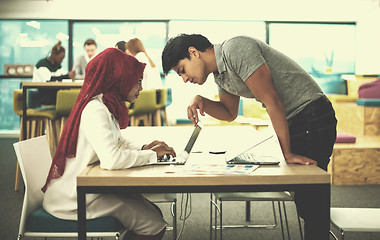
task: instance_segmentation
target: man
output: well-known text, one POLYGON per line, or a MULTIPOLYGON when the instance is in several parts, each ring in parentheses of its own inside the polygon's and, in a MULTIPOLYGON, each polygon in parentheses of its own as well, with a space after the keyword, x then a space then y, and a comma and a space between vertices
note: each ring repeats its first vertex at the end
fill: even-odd
POLYGON ((89 61, 94 57, 95 57, 97 49, 97 45, 95 41, 96 40, 91 39, 87 39, 84 44, 85 54, 78 57, 74 65, 73 70, 74 72, 75 70, 76 78, 77 79, 84 79, 85 73, 85 68, 89 61))
MULTIPOLYGON (((256 39, 248 37, 235 37, 227 40, 221 44, 211 44, 207 38, 201 35, 194 34, 190 35, 182 34, 169 40, 162 54, 162 61, 164 73, 174 70, 184 81, 202 85, 206 80, 209 74, 213 73, 219 92, 219 101, 214 101, 199 95, 195 96, 192 102, 187 108, 188 118, 195 124, 198 120, 197 108, 201 115, 207 114, 220 120, 232 121, 237 117, 240 97, 255 98, 263 104, 267 111, 279 140, 284 157, 287 163, 310 164, 317 165, 326 171, 329 162, 336 136, 336 122, 335 113, 329 101, 312 77, 296 63, 288 57, 264 43, 256 39)), ((296 191, 295 199, 300 216, 305 220, 305 239, 328 239, 329 222, 321 226, 315 223, 320 215, 319 192, 312 192, 296 191)))

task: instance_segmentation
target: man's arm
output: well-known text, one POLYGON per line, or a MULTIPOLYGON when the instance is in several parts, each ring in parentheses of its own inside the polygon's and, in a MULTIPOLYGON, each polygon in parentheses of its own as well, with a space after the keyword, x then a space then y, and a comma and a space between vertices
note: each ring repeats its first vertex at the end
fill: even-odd
POLYGON ((214 101, 199 95, 194 98, 192 103, 187 107, 188 119, 195 123, 197 123, 199 119, 196 109, 199 109, 200 114, 204 116, 204 112, 211 116, 219 120, 228 121, 233 121, 237 117, 240 98, 241 97, 227 93, 219 95, 221 101, 214 101))
POLYGON ((255 72, 251 74, 245 82, 248 87, 257 99, 264 103, 267 109, 268 115, 269 115, 274 129, 278 137, 283 154, 287 163, 315 164, 315 161, 305 157, 293 154, 291 150, 289 131, 287 122, 286 115, 282 101, 278 93, 274 87, 270 70, 266 63, 263 63, 255 72))

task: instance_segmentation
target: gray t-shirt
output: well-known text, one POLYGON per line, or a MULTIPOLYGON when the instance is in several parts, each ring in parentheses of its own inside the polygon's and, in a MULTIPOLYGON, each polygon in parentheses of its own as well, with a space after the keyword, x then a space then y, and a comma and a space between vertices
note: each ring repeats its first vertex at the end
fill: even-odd
POLYGON ((311 76, 294 61, 285 55, 259 40, 251 37, 239 36, 227 40, 221 44, 215 44, 214 47, 218 71, 214 75, 215 81, 219 89, 219 94, 229 93, 248 98, 255 98, 245 82, 252 73, 265 62, 270 69, 274 86, 283 102, 287 118, 288 119, 292 118, 303 109, 306 105, 322 96, 323 93, 321 89, 311 76))

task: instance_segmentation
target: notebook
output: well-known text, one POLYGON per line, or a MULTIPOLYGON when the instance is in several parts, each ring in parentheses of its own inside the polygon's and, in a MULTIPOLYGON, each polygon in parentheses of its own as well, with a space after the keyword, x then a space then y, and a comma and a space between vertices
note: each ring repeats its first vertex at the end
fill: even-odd
POLYGON ((190 153, 198 137, 203 126, 201 122, 198 122, 193 131, 188 141, 184 150, 176 157, 175 158, 171 157, 164 156, 163 158, 157 160, 157 162, 148 164, 149 165, 184 165, 188 159, 190 155, 190 153))
POLYGON ((249 165, 247 164, 262 165, 276 165, 280 163, 280 161, 273 156, 268 155, 268 156, 257 155, 251 152, 246 152, 248 151, 259 145, 264 142, 273 137, 273 134, 261 134, 257 139, 256 137, 254 144, 248 149, 242 152, 231 152, 227 154, 226 155, 226 162, 229 164, 242 164, 249 165))

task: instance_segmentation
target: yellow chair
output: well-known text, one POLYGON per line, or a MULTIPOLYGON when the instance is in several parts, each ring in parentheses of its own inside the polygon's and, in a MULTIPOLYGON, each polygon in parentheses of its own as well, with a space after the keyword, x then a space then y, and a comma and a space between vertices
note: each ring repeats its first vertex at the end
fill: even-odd
POLYGON ((130 117, 130 125, 133 126, 139 126, 141 120, 144 127, 145 126, 152 126, 153 124, 153 115, 158 106, 156 102, 156 90, 154 89, 148 89, 150 90, 145 90, 141 91, 139 96, 135 101, 129 113, 130 117))
POLYGON ((56 109, 56 113, 58 118, 60 118, 60 124, 59 129, 60 129, 58 137, 58 140, 63 130, 64 126, 71 111, 75 103, 80 91, 80 89, 62 89, 57 92, 56 109))
MULTIPOLYGON (((20 88, 13 91, 13 109, 16 114, 20 116, 20 133, 19 140, 21 141, 25 139, 28 139, 43 135, 46 133, 49 141, 50 150, 53 152, 54 148, 55 150, 56 143, 55 139, 57 134, 55 128, 53 127, 53 123, 56 118, 56 114, 55 109, 27 109, 27 125, 23 127, 23 105, 22 107, 23 92, 20 88), (25 127, 27 130, 27 136, 23 136, 23 130, 25 127)), ((20 168, 17 162, 16 172, 15 185, 15 191, 18 191, 19 187, 20 175, 20 168)))
POLYGON ((162 126, 162 119, 167 127, 168 125, 168 124, 166 112, 166 105, 168 98, 168 89, 164 88, 166 89, 159 89, 155 90, 158 91, 160 97, 159 98, 157 104, 157 108, 154 115, 155 116, 154 119, 155 123, 154 125, 158 126, 162 126))

